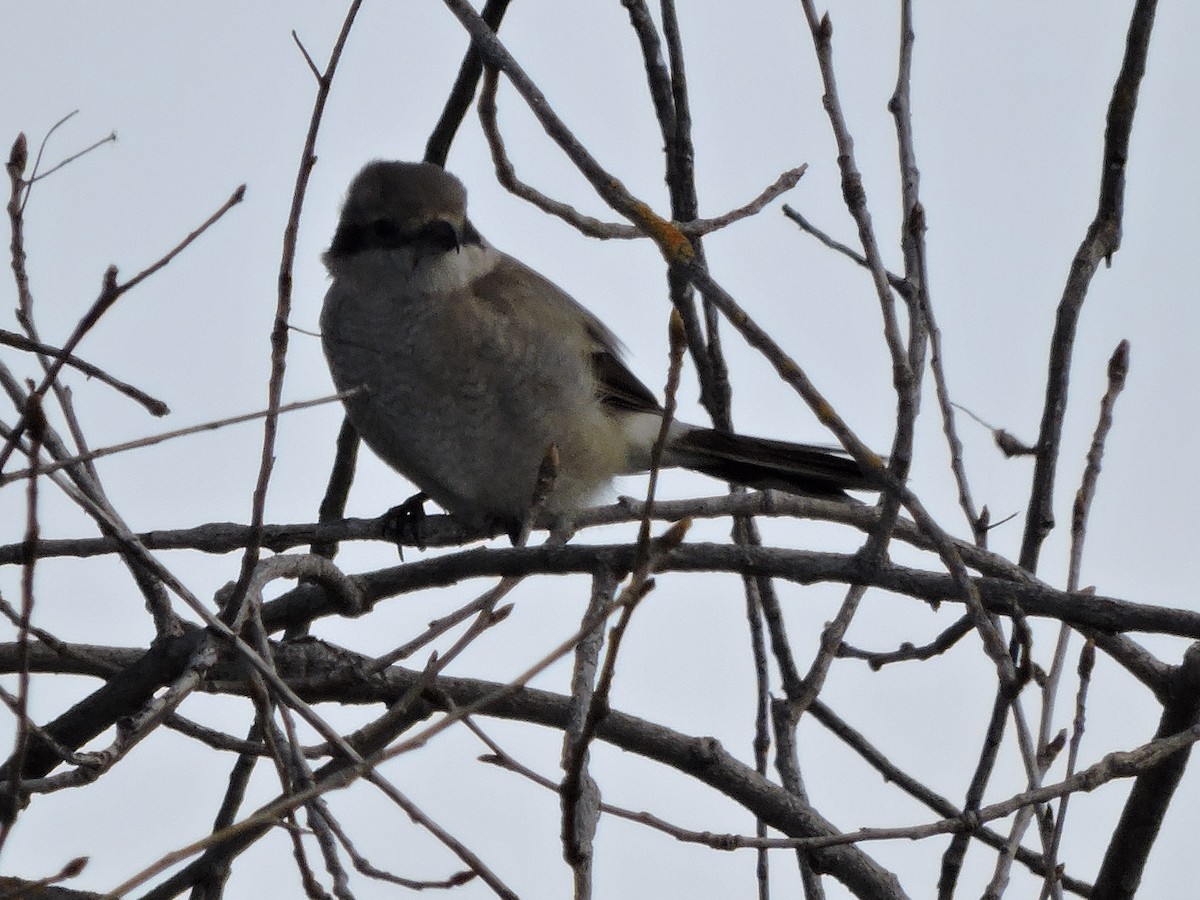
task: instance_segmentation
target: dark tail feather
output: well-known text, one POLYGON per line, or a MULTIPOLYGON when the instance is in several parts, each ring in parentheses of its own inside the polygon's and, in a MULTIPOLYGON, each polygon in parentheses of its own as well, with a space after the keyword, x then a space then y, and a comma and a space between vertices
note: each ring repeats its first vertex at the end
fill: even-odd
POLYGON ((797 494, 824 497, 845 497, 844 490, 877 490, 856 461, 841 452, 821 447, 729 434, 706 429, 695 429, 676 438, 671 445, 671 462, 725 481, 759 489, 774 489, 797 494))

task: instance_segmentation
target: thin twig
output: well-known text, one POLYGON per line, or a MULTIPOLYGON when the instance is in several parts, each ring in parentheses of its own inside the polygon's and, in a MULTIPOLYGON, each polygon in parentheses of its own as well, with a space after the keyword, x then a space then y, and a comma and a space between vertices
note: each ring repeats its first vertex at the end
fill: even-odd
POLYGON ((0 344, 2 344, 52 357, 66 356, 66 363, 89 377, 93 377, 136 401, 158 418, 171 412, 166 403, 151 396, 137 388, 114 377, 98 367, 77 357, 66 354, 61 349, 0 328, 0 344))
MULTIPOLYGON (((677 221, 689 221, 699 216, 699 200, 695 174, 695 150, 692 129, 691 105, 682 36, 674 0, 660 0, 663 38, 667 48, 672 106, 670 120, 663 119, 666 180, 670 198, 672 218, 677 221)), ((701 401, 717 429, 733 431, 731 379, 722 346, 718 309, 710 298, 701 294, 704 327, 703 344, 692 334, 696 289, 685 270, 678 266, 668 265, 668 285, 672 304, 683 313, 689 332, 689 343, 701 387, 701 401)), ((786 173, 757 200, 743 208, 747 213, 759 210, 792 175, 799 176, 806 169, 803 165, 786 173)), ((704 261, 705 251, 700 234, 689 235, 693 259, 704 261)), ((756 529, 751 525, 742 537, 749 542, 756 538, 756 529)))
POLYGON ((930 353, 929 361, 943 422, 943 430, 950 452, 950 467, 958 489, 959 501, 978 544, 983 547, 987 533, 973 501, 965 473, 962 445, 958 436, 943 364, 940 330, 935 320, 930 292, 925 240, 926 216, 919 194, 920 176, 917 164, 911 112, 911 76, 915 33, 913 28, 911 0, 902 0, 900 14, 900 49, 897 82, 889 106, 895 120, 904 211, 901 242, 905 261, 905 288, 900 294, 910 301, 911 320, 910 363, 915 374, 922 370, 921 355, 928 341, 930 353))
MULTIPOLYGON (((177 438, 213 430, 262 418, 270 414, 270 410, 261 410, 254 412, 215 420, 92 450, 82 454, 41 464, 36 471, 42 473, 55 471, 88 461, 154 445, 177 438)), ((355 388, 350 391, 318 398, 286 404, 278 408, 279 415, 334 402, 358 392, 359 388, 355 388)), ((29 468, 0 475, 0 486, 34 476, 36 470, 29 468)))
MULTIPOLYGON (((1108 435, 1112 426, 1115 403, 1124 386, 1129 364, 1129 343, 1123 339, 1111 355, 1108 366, 1108 385, 1101 402, 1098 420, 1087 456, 1087 462, 1073 508, 1070 551, 1067 578, 1067 589, 1073 592, 1079 589, 1087 521, 1095 494, 1108 435)), ((1043 702, 1039 741, 1039 757, 1050 740, 1053 720, 1054 701, 1065 663, 1070 627, 1064 623, 1060 629, 1055 651, 1042 691, 1043 702)), ((1081 739, 1084 711, 1082 705, 1086 696, 1086 680, 1082 680, 1077 694, 1075 719, 1076 727, 1072 735, 1072 759, 1069 763, 1068 774, 1074 771, 1074 760, 1081 739)), ((1066 806, 1065 797, 1054 823, 1054 836, 1048 853, 1052 862, 1061 837, 1066 806)), ((1047 887, 1053 883, 1048 878, 1047 887)))
MULTIPOLYGON (((562 820, 561 837, 564 858, 573 870, 576 900, 588 900, 592 895, 593 842, 600 813, 600 789, 588 770, 592 735, 586 732, 596 698, 596 677, 603 640, 604 611, 612 604, 618 581, 610 571, 601 571, 593 577, 591 594, 583 618, 583 623, 591 623, 593 629, 582 636, 576 648, 571 683, 571 706, 569 718, 564 728, 562 759, 563 777, 559 790, 562 820)), ((601 698, 606 705, 609 698, 601 698)))
POLYGON ((477 873, 469 869, 460 870, 446 879, 436 880, 419 880, 402 877, 378 868, 371 863, 369 859, 358 851, 346 832, 335 819, 329 817, 328 826, 349 855, 355 869, 367 877, 412 890, 438 890, 455 888, 463 885, 477 877, 477 873))
POLYGON ((905 661, 924 661, 944 653, 957 644, 959 640, 974 629, 969 616, 964 616, 942 632, 932 641, 924 645, 916 646, 908 642, 901 643, 895 651, 868 651, 853 647, 843 642, 837 650, 837 656, 844 658, 860 659, 866 661, 873 671, 878 671, 885 665, 905 661))
MULTIPOLYGON (((1075 773, 1084 732, 1086 703, 1095 661, 1095 643, 1089 638, 1081 649, 1077 669, 1079 681, 1076 696, 1075 711, 1068 751, 1066 773, 1069 777, 1075 773)), ((1047 856, 1048 861, 1043 890, 1043 897, 1061 896, 1060 879, 1060 867, 1055 864, 1064 828, 1069 798, 1069 794, 1060 801, 1054 823, 1053 837, 1047 856)))
POLYGON ((37 173, 35 168, 35 172, 28 181, 31 184, 48 177, 76 160, 108 143, 115 143, 118 135, 113 131, 81 150, 67 157, 46 171, 37 173))
MULTIPOLYGON (((424 157, 425 161, 444 166, 454 137, 469 109, 483 69, 482 57, 475 45, 471 43, 466 51, 454 84, 448 96, 442 113, 427 141, 424 157)), ((487 0, 480 12, 480 16, 494 32, 499 30, 510 0, 487 0)))
POLYGON ((1098 420, 1087 456, 1087 461, 1074 507, 1072 521, 1072 537, 1067 584, 1067 590, 1079 590, 1083 548, 1085 542, 1087 521, 1095 494, 1107 440, 1113 424, 1113 414, 1116 401, 1124 386, 1129 367, 1129 342, 1123 339, 1114 350, 1107 367, 1107 388, 1101 402, 1098 420))
MULTIPOLYGON (((30 683, 29 650, 30 627, 35 600, 34 577, 37 559, 29 550, 37 543, 40 531, 38 512, 40 480, 34 462, 35 474, 30 479, 26 492, 26 525, 24 542, 27 549, 22 567, 21 588, 21 608, 17 639, 18 687, 14 712, 17 720, 12 755, 13 771, 19 773, 24 763, 30 735, 28 712, 30 683)), ((28 407, 30 444, 35 460, 39 454, 45 427, 40 399, 33 399, 28 407)), ((25 800, 19 788, 10 791, 8 808, 0 826, 0 852, 4 846, 25 800)))
POLYGON ((802 0, 802 5, 812 36, 825 90, 824 103, 838 149, 838 163, 842 179, 842 191, 847 207, 857 226, 860 240, 880 305, 885 340, 892 357, 894 383, 901 403, 909 403, 914 375, 909 364, 884 266, 868 208, 865 191, 855 160, 853 143, 837 92, 832 55, 832 28, 828 15, 818 17, 813 0, 802 0))
POLYGON ((844 637, 867 589, 867 585, 855 584, 850 586, 836 615, 822 630, 818 651, 804 677, 801 690, 795 697, 789 697, 789 705, 793 723, 797 722, 823 688, 834 659, 839 657, 844 637))
MULTIPOLYGON (((800 767, 796 725, 798 719, 790 701, 773 700, 770 708, 776 747, 776 766, 783 788, 807 806, 809 802, 800 767)), ((811 861, 803 851, 797 848, 796 859, 806 900, 824 900, 825 894, 819 875, 815 872, 811 861)))
POLYGON ((274 448, 281 403, 288 345, 294 263, 300 218, 311 172, 316 163, 315 144, 335 72, 362 0, 352 0, 333 48, 326 68, 320 77, 296 178, 290 210, 284 232, 279 274, 277 303, 271 335, 271 371, 268 388, 268 414, 265 419, 260 464, 252 499, 250 522, 253 538, 243 554, 237 588, 231 597, 231 602, 238 604, 246 589, 259 558, 262 527, 268 486, 274 462, 274 448))
POLYGON ((292 30, 291 35, 295 44, 302 55, 311 73, 317 81, 319 86, 322 79, 322 75, 314 60, 300 39, 296 31, 292 30))
MULTIPOLYGON (((781 208, 784 215, 799 226, 801 230, 811 235, 828 248, 848 258, 863 268, 869 268, 868 260, 859 252, 837 240, 815 225, 799 212, 788 204, 783 204, 781 208)), ((889 285, 903 296, 913 288, 903 277, 895 274, 888 270, 886 274, 889 285)))

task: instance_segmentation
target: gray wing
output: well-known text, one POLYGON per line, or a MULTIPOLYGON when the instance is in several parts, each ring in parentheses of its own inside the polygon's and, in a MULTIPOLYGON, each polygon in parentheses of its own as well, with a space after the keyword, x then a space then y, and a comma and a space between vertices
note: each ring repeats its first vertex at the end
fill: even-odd
POLYGON ((480 279, 477 292, 501 308, 536 302, 544 307, 538 314, 552 328, 554 319, 568 319, 582 324, 592 348, 592 368, 596 381, 598 397, 604 405, 616 411, 660 413, 662 408, 655 395, 624 363, 622 344, 612 331, 594 315, 551 281, 519 261, 510 257, 511 264, 502 272, 495 270, 480 279))
POLYGON ((632 373, 621 357, 621 348, 605 326, 593 318, 595 328, 589 328, 589 333, 596 345, 592 355, 592 365, 602 403, 613 408, 633 412, 661 413, 661 406, 652 391, 632 373))

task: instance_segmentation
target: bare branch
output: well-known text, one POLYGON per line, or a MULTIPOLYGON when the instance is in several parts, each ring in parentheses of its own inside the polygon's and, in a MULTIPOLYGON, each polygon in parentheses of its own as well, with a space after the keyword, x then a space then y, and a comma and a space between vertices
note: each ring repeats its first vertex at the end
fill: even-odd
POLYGON ((295 44, 302 55, 310 71, 317 81, 319 86, 322 79, 322 74, 295 30, 291 30, 291 35, 295 44))
POLYGON ((33 340, 10 331, 0 329, 0 344, 53 357, 65 357, 66 364, 89 376, 101 381, 141 404, 152 414, 159 417, 169 414, 170 410, 164 402, 149 395, 135 387, 117 379, 99 368, 77 357, 65 353, 59 348, 33 340))
POLYGON ((1054 525, 1053 491, 1068 395, 1069 378, 1077 324, 1093 276, 1102 260, 1110 262, 1121 241, 1126 166, 1138 94, 1147 59, 1157 0, 1138 0, 1131 15, 1123 62, 1115 84, 1108 109, 1100 187, 1097 211, 1072 261, 1058 309, 1050 349, 1046 394, 1020 558, 1021 566, 1035 572, 1042 543, 1054 525))
MULTIPOLYGON (((177 438, 213 430, 262 418, 270 414, 270 410, 262 410, 251 413, 220 419, 92 450, 86 453, 41 464, 35 471, 42 474, 70 467, 79 463, 157 444, 177 438)), ((358 389, 309 400, 286 404, 278 408, 277 413, 283 414, 335 402, 356 393, 358 389)), ((0 486, 34 476, 35 470, 31 468, 0 475, 0 486)))
MULTIPOLYGON (((497 69, 489 67, 485 72, 478 108, 482 125, 490 147, 498 182, 509 191, 547 213, 563 220, 586 236, 604 240, 613 239, 642 239, 651 236, 641 226, 606 222, 583 214, 567 204, 547 196, 518 178, 513 165, 508 158, 496 118, 497 69)), ((673 223, 681 233, 691 237, 699 237, 716 231, 759 212, 770 202, 796 185, 807 169, 807 164, 786 171, 753 200, 718 217, 673 223)))
POLYGON ((298 170, 289 213, 284 231, 278 282, 278 297, 271 337, 271 371, 268 387, 268 413, 265 420, 259 471, 251 505, 251 525, 253 536, 243 555, 238 585, 231 598, 234 604, 240 603, 259 558, 261 534, 267 491, 274 460, 274 448, 279 410, 281 402, 289 336, 288 332, 292 298, 292 277, 300 217, 309 179, 316 162, 315 150, 316 140, 335 72, 362 1, 352 0, 333 48, 325 71, 321 74, 298 170))
MULTIPOLYGON (((40 173, 35 170, 28 183, 32 184, 46 178, 85 155, 108 143, 115 143, 118 135, 113 131, 81 150, 67 157, 49 169, 40 173)), ((67 120, 63 119, 57 124, 61 124, 67 120)), ((41 155, 41 151, 39 151, 39 162, 41 155)), ((26 194, 26 203, 29 198, 26 194)))
MULTIPOLYGON (((21 584, 21 607, 17 639, 18 692, 15 699, 14 714, 17 720, 12 754, 13 770, 19 772, 24 764, 30 736, 28 709, 30 685, 29 650, 30 628, 35 599, 34 590, 34 575, 37 559, 29 550, 38 541, 40 529, 38 510, 40 479, 36 470, 36 461, 43 440, 45 425, 40 400, 34 399, 28 407, 30 443, 34 461, 34 476, 30 478, 26 493, 26 517, 25 548, 21 584)), ((9 792, 7 805, 0 823, 0 851, 2 851, 25 800, 22 789, 17 788, 9 792)))

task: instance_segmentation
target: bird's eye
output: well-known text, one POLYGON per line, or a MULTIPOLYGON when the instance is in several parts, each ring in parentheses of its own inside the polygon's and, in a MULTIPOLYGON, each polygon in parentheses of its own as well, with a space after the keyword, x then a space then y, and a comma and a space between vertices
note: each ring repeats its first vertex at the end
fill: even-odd
POLYGON ((391 220, 382 218, 374 220, 371 224, 371 229, 376 238, 384 242, 394 242, 398 234, 398 230, 395 223, 391 220))
POLYGON ((458 250, 460 246, 459 231, 449 222, 442 220, 436 220, 421 228, 417 237, 417 241, 433 249, 441 251, 458 250))

